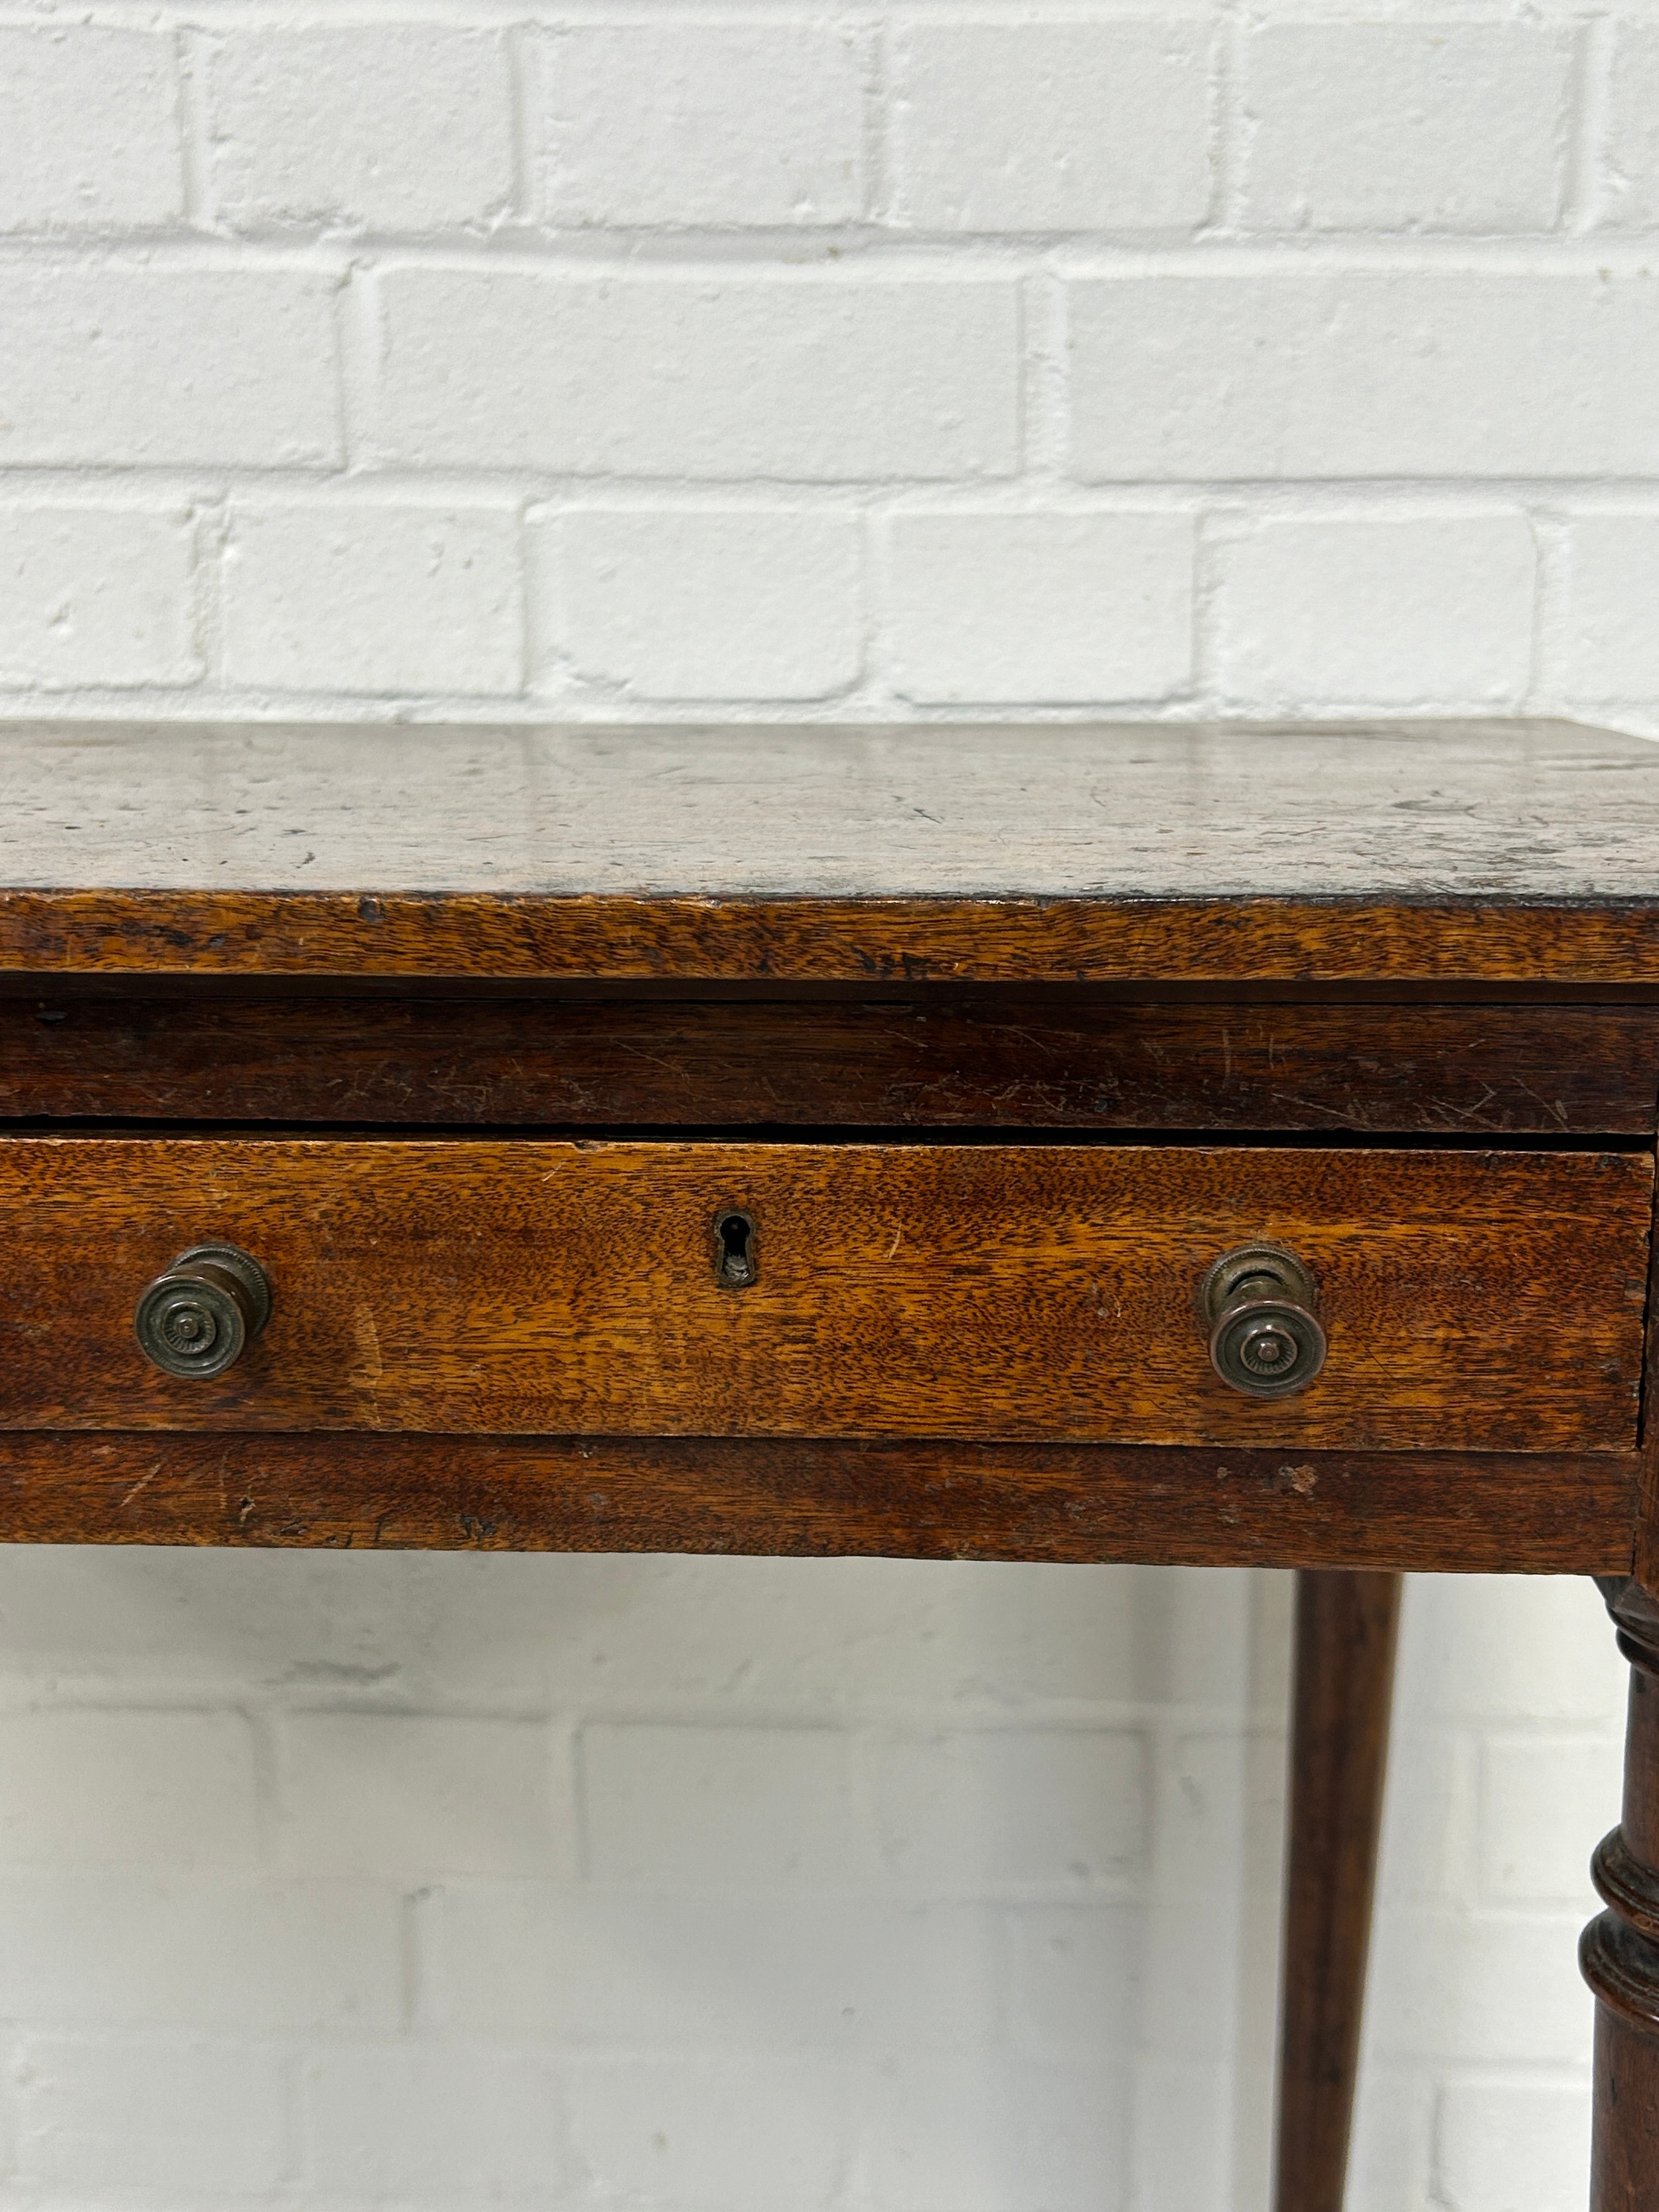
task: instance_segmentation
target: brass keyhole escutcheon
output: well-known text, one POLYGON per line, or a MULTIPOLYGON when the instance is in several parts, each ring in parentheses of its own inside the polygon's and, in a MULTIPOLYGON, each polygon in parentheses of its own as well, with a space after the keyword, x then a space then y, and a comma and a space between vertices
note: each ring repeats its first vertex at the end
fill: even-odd
POLYGON ((185 1250, 141 1293, 135 1315, 135 1333, 144 1354, 161 1370, 179 1379, 210 1379, 228 1370, 266 1323, 272 1306, 270 1280, 260 1263, 234 1247, 205 1243, 185 1250))
POLYGON ((723 1287, 735 1290, 750 1287, 757 1279, 757 1227, 752 1216, 738 1207, 721 1208, 714 1219, 716 1279, 723 1287))
POLYGON ((1317 1315, 1318 1291, 1311 1273, 1294 1255, 1267 1244, 1239 1247, 1214 1263, 1205 1279, 1200 1302, 1208 1329, 1210 1358, 1219 1378, 1242 1394, 1261 1399, 1288 1397, 1312 1382, 1325 1362, 1328 1341, 1317 1315))

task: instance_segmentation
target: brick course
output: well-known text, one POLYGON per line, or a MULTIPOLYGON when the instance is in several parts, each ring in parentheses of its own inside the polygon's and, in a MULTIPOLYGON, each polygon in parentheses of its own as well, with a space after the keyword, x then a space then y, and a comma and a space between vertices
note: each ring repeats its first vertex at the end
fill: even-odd
MULTIPOLYGON (((106 5, 0 12, 0 712, 18 716, 873 719, 1547 710, 1659 733, 1659 37, 1647 9, 1079 5, 550 3, 106 5)), ((1282 1578, 860 1563, 7 1553, 0 1565, 0 1960, 9 2068, 0 2108, 0 2201, 63 2212, 120 2200, 301 2212, 374 2203, 835 2212, 1262 2212, 1288 1600, 1282 1578)), ((1353 2212, 1526 2212, 1569 2201, 1583 2168, 1590 2007, 1572 1968, 1589 1847, 1611 1820, 1622 1670, 1585 1586, 1418 1583, 1408 1603, 1353 2212)))

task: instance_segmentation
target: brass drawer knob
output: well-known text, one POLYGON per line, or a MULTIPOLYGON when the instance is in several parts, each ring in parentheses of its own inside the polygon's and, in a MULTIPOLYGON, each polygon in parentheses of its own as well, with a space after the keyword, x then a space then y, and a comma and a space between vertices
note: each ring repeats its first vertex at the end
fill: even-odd
POLYGON ((135 1316, 135 1329, 141 1349, 157 1367, 176 1377, 209 1379, 228 1370, 268 1321, 272 1302, 269 1279, 258 1262, 235 1248, 204 1243, 185 1251, 141 1293, 135 1316))
POLYGON ((1205 1279, 1202 1297, 1212 1362, 1221 1380, 1243 1394, 1263 1399, 1282 1398, 1304 1388, 1317 1376, 1326 1358, 1326 1336, 1317 1316, 1318 1291, 1310 1273, 1293 1255, 1264 1244, 1240 1247, 1215 1262, 1205 1279))

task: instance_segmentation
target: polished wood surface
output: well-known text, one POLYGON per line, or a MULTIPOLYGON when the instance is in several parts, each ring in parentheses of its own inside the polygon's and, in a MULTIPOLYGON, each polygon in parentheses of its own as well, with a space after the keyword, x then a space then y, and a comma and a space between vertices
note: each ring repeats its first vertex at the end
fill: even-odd
POLYGON ((0 1116, 470 1127, 965 1127, 1364 1133, 1471 1136, 1652 1133, 1659 1105, 1659 1006, 1135 1003, 1068 987, 1002 988, 865 1000, 352 996, 275 998, 202 988, 138 997, 73 989, 0 999, 0 1116))
POLYGON ((1304 1569, 1286 1966, 1279 2212, 1337 2212, 1352 2091, 1398 1570, 1582 1571, 1606 1577, 1634 1669, 1625 1822, 1596 1861, 1607 1905, 1583 1954, 1598 1997, 1596 2212, 1659 2212, 1659 1422, 1636 1434, 1659 1087, 1659 746, 1551 722, 1343 727, 451 729, 14 725, 0 739, 0 1537, 18 1540, 718 1552, 1291 1565, 1304 1569), (1331 1360, 1306 1395, 1264 1406, 1230 1395, 1209 1371, 1194 1294, 1212 1258, 1264 1236, 1298 1250, 1317 1274, 1331 1360), (276 1279, 272 1322, 220 1381, 172 1381, 144 1364, 131 1333, 137 1291, 186 1246, 212 1237, 252 1249, 276 1279), (753 1213, 759 1275, 741 1291, 716 1282, 714 1211, 726 1203, 753 1213))
POLYGON ((321 975, 897 980, 1463 979, 1655 985, 1659 969, 1659 747, 1547 721, 1343 727, 750 728, 437 730, 16 725, 0 734, 0 963, 19 970, 321 975))
POLYGON ((1359 2044, 1387 1753, 1401 1597, 1401 1578, 1392 1574, 1303 1572, 1297 1585, 1281 2004, 1275 2212, 1342 2212, 1359 2044))
POLYGON ((1591 2212, 1659 2212, 1659 1597, 1627 1577, 1604 1583, 1603 1588, 1631 1672, 1622 1820, 1597 1850, 1593 1863, 1594 1880, 1608 1908, 1584 1932, 1580 1960, 1597 2001, 1591 2212))
POLYGON ((1181 981, 1553 985, 1591 988, 1659 987, 1659 901, 1516 904, 1503 895, 1454 902, 1086 899, 967 897, 852 900, 580 897, 139 890, 0 891, 0 963, 18 973, 504 980, 747 981, 759 975, 809 982, 1181 981))
POLYGON ((1595 2038, 1595 2079, 1590 2212, 1659 2212, 1659 2038, 1636 2027, 1619 2013, 1598 2006, 1595 2038))
POLYGON ((1632 1450, 1635 1443, 1653 1165, 1647 1153, 1104 1146, 32 1138, 0 1139, 0 1424, 10 1428, 351 1429, 495 1432, 993 1437, 1350 1449, 1632 1450), (1266 1403, 1230 1389, 1212 1371, 1197 1302, 1209 1266, 1235 1245, 1264 1240, 1289 1248, 1315 1273, 1331 1351, 1323 1372, 1298 1395, 1266 1403), (273 1318, 239 1364, 216 1380, 176 1381, 148 1364, 131 1334, 137 1294, 185 1248, 207 1240, 241 1247, 267 1269, 276 1289, 273 1318), (714 1222, 724 1207, 753 1220, 758 1279, 736 1291, 719 1280, 714 1222))
POLYGON ((824 1438, 586 1437, 149 1431, 12 1431, 0 1445, 0 1540, 37 1541, 872 1557, 1616 1574, 1628 1567, 1637 1477, 1634 1455, 1361 1454, 824 1438))
POLYGON ((11 724, 0 729, 0 880, 15 888, 466 891, 538 896, 1194 898, 1456 896, 1600 901, 1659 895, 1648 828, 1659 805, 1659 747, 1552 720, 1355 725, 737 726, 488 727, 11 724))

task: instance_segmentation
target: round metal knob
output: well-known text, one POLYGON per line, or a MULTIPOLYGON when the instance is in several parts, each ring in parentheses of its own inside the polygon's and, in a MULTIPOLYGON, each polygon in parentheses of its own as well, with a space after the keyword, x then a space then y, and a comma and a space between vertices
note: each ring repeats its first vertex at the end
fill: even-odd
POLYGON ((215 1377, 230 1367, 265 1324, 271 1309, 270 1286, 264 1268, 246 1254, 229 1246, 204 1243, 185 1251, 141 1293, 135 1316, 135 1331, 141 1348, 155 1364, 173 1376, 201 1379, 215 1377))
POLYGON ((1320 1371, 1326 1356, 1326 1337, 1316 1315, 1317 1291, 1310 1273, 1294 1255, 1267 1245, 1240 1247, 1217 1261, 1206 1277, 1202 1298, 1212 1362, 1221 1380, 1245 1395, 1267 1399, 1285 1397, 1308 1386, 1320 1371))

